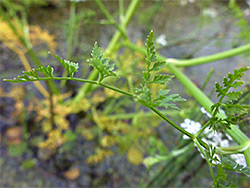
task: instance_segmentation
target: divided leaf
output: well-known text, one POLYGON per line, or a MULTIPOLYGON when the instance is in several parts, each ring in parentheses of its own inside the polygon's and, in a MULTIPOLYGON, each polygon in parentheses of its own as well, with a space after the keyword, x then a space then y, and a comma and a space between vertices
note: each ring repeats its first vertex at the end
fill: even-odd
POLYGON ((152 62, 156 61, 156 54, 154 41, 153 32, 152 30, 147 37, 146 46, 146 53, 147 71, 143 71, 143 75, 144 85, 141 85, 141 88, 137 89, 136 92, 139 99, 142 104, 148 107, 158 107, 171 108, 178 109, 178 107, 172 102, 181 101, 186 101, 177 94, 175 94, 167 96, 167 94, 171 91, 169 90, 160 90, 156 98, 151 99, 151 93, 148 87, 149 84, 158 84, 167 85, 169 82, 173 77, 172 75, 164 74, 156 74, 152 80, 150 79, 151 75, 151 71, 157 71, 163 68, 166 63, 167 62, 156 62, 151 66, 152 62))
POLYGON ((220 97, 218 102, 211 106, 212 116, 211 123, 211 127, 215 130, 218 128, 226 129, 230 129, 230 125, 239 123, 242 118, 247 114, 247 109, 249 109, 250 107, 249 105, 245 105, 239 104, 236 102, 239 98, 241 94, 241 92, 237 91, 233 91, 229 92, 230 88, 239 89, 237 88, 241 86, 245 83, 241 80, 242 77, 249 68, 248 67, 244 67, 239 69, 235 69, 233 74, 229 73, 227 77, 223 79, 223 85, 216 83, 215 87, 215 91, 218 93, 216 97, 220 97), (225 112, 227 116, 226 118, 218 118, 217 115, 220 111, 221 106, 225 112), (223 102, 223 101, 225 97, 227 97, 227 101, 223 102))
POLYGON ((90 61, 90 65, 97 69, 97 70, 99 73, 100 74, 99 81, 101 81, 105 78, 111 76, 116 76, 117 78, 117 74, 114 71, 114 64, 110 64, 109 59, 104 57, 103 51, 102 53, 100 46, 99 48, 97 42, 95 42, 94 47, 91 54, 92 58, 88 61, 90 61))
POLYGON ((48 65, 46 69, 46 67, 42 67, 35 69, 33 69, 29 71, 23 71, 24 75, 20 75, 16 77, 18 78, 10 79, 4 79, 4 81, 6 81, 16 83, 26 82, 35 81, 39 80, 40 78, 37 71, 41 72, 42 73, 46 76, 48 76, 52 78, 53 78, 53 74, 54 70, 53 67, 52 67, 48 65))
POLYGON ((156 71, 162 69, 166 63, 167 62, 156 62, 150 70, 151 71, 156 71))
POLYGON ((156 54, 154 40, 154 35, 152 29, 147 38, 146 45, 147 50, 146 57, 147 65, 147 69, 149 69, 151 64, 151 62, 157 61, 156 60, 156 54))
POLYGON ((242 166, 244 165, 240 165, 237 163, 232 159, 226 156, 222 155, 221 157, 220 155, 222 166, 223 164, 223 168, 229 169, 233 171, 241 173, 249 177, 250 177, 250 169, 247 167, 242 166))
POLYGON ((142 88, 137 88, 135 92, 139 94, 137 96, 140 101, 144 106, 151 107, 152 105, 151 98, 151 94, 150 90, 146 87, 145 86, 143 87, 142 85, 142 88))
POLYGON ((53 67, 52 67, 48 65, 46 69, 46 67, 41 67, 34 70, 41 72, 50 77, 53 78, 53 74, 54 70, 53 67))
POLYGON ((67 60, 65 60, 56 55, 51 52, 48 52, 57 59, 66 70, 71 78, 73 78, 75 72, 79 72, 78 71, 79 68, 78 63, 71 62, 67 60))
POLYGON ((157 83, 160 84, 167 85, 168 83, 174 76, 170 75, 166 74, 168 75, 163 74, 160 74, 156 75, 153 79, 153 80, 148 82, 149 84, 153 83, 157 83))

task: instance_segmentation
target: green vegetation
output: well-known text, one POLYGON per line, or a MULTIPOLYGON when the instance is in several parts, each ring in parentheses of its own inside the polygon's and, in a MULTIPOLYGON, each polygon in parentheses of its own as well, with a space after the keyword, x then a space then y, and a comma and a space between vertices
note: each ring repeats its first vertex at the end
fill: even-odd
MULTIPOLYGON (((228 187, 237 186, 235 180, 230 178, 231 173, 239 173, 244 177, 250 177, 250 140, 244 132, 244 125, 247 125, 247 117, 250 107, 246 102, 249 97, 248 91, 243 90, 244 83, 242 79, 250 67, 236 68, 233 73, 229 73, 224 79, 222 84, 216 83, 215 88, 217 102, 213 103, 204 92, 207 83, 212 76, 213 70, 210 71, 201 89, 196 86, 183 72, 181 68, 209 63, 241 54, 247 53, 250 49, 250 45, 246 44, 224 52, 198 58, 188 59, 179 59, 167 58, 156 52, 155 35, 152 29, 147 36, 145 47, 131 42, 126 28, 138 9, 140 0, 132 0, 124 13, 124 0, 119 0, 119 24, 101 0, 95 0, 96 4, 107 18, 105 22, 114 27, 116 31, 105 51, 95 42, 87 61, 89 68, 75 60, 74 51, 81 46, 77 39, 81 25, 80 21, 85 20, 88 25, 95 20, 91 18, 96 14, 91 11, 87 15, 77 14, 75 1, 70 2, 70 17, 66 31, 67 37, 67 59, 62 58, 55 54, 53 37, 46 33, 47 39, 42 38, 52 52, 48 52, 62 65, 60 67, 54 64, 43 66, 38 56, 32 49, 32 45, 36 45, 37 39, 24 29, 31 27, 26 22, 22 22, 18 16, 19 11, 13 2, 3 1, 4 6, 1 10, 1 24, 11 33, 0 38, 4 44, 17 53, 26 70, 20 75, 13 79, 4 79, 4 81, 15 83, 33 82, 43 96, 43 100, 30 100, 29 106, 25 106, 24 99, 25 91, 20 89, 13 89, 9 93, 1 91, 2 97, 10 97, 14 99, 16 110, 15 116, 22 122, 23 128, 15 127, 6 131, 6 138, 10 144, 7 149, 9 156, 16 157, 28 155, 21 165, 23 169, 33 169, 39 162, 32 154, 32 148, 36 148, 40 160, 48 161, 55 156, 55 166, 62 171, 64 178, 73 181, 79 177, 80 169, 75 163, 67 163, 73 157, 74 145, 87 142, 92 144, 92 151, 85 158, 86 165, 97 165, 109 157, 121 154, 126 154, 128 162, 134 165, 144 164, 147 169, 153 172, 147 182, 141 181, 139 187, 163 187, 178 179, 178 175, 188 166, 193 165, 190 173, 197 172, 202 165, 196 162, 205 158, 214 187, 228 187), (169 130, 174 130, 169 135, 178 137, 170 150, 166 145, 170 143, 159 136, 157 130, 161 125, 166 126, 170 125, 169 130), (174 88, 170 90, 170 85, 173 81, 176 77, 194 99, 185 99, 178 94, 173 94, 174 88), (67 89, 68 83, 81 83, 78 89, 67 89), (34 115, 35 127, 29 125, 27 119, 34 115), (27 55, 32 59, 38 68, 31 68, 27 55), (242 155, 245 165, 240 164, 235 157, 242 155), (73 127, 70 118, 73 114, 77 122, 73 127), (81 66, 90 71, 85 74, 81 66), (58 157, 62 160, 62 164, 58 164, 58 157), (4 40, 9 35, 11 40, 4 40), (5 10, 12 10, 10 14, 5 10), (81 138, 85 142, 78 142, 81 138), (200 111, 201 106, 205 112, 200 111), (204 118, 202 113, 207 114, 204 118), (233 145, 228 143, 234 141, 233 145)), ((237 4, 233 0, 228 4, 238 19, 243 19, 237 4)), ((22 11, 31 2, 26 0, 23 5, 18 5, 22 11)), ((158 11, 160 1, 156 1, 154 9, 158 11)), ((100 182, 94 182, 90 185, 98 188, 100 182)), ((240 29, 248 23, 241 21, 240 29)), ((36 26, 33 32, 40 31, 36 26)), ((246 37, 243 32, 241 40, 246 37)))

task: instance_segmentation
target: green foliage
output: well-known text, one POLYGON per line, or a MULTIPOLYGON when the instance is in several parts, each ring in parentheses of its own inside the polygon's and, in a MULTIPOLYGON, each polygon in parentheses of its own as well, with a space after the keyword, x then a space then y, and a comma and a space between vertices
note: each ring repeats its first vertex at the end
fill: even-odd
POLYGON ((234 160, 227 156, 223 155, 224 156, 220 156, 220 161, 218 165, 217 166, 217 174, 216 178, 214 182, 214 187, 236 187, 231 181, 227 179, 227 174, 225 170, 226 169, 243 174, 244 175, 250 177, 250 169, 247 167, 245 167, 242 165, 237 164, 234 160), (227 183, 227 184, 224 183, 228 182, 227 183))
POLYGON ((148 85, 153 84, 159 84, 166 85, 170 82, 173 77, 172 75, 166 74, 156 74, 151 80, 151 72, 153 71, 157 71, 161 69, 165 66, 166 62, 156 62, 156 54, 154 40, 154 35, 152 30, 147 37, 146 46, 146 55, 147 71, 143 71, 143 78, 144 84, 140 86, 142 87, 136 89, 135 91, 140 102, 144 105, 148 107, 158 107, 171 108, 178 109, 178 108, 173 102, 181 101, 185 101, 185 99, 181 98, 178 94, 166 95, 169 94, 170 90, 166 89, 164 90, 160 90, 155 98, 152 98, 152 94, 149 89, 148 85), (154 64, 152 65, 153 62, 155 62, 154 64))
POLYGON ((151 31, 149 34, 147 38, 146 45, 147 52, 146 57, 147 65, 147 69, 149 69, 151 65, 152 62, 156 61, 156 54, 154 40, 154 34, 152 30, 151 31))
POLYGON ((99 48, 97 42, 95 42, 94 47, 91 54, 92 58, 88 61, 90 61, 90 65, 94 67, 99 73, 99 77, 98 81, 100 82, 105 78, 111 76, 116 76, 117 78, 117 74, 114 71, 114 64, 110 64, 109 59, 104 57, 104 53, 102 51, 100 47, 99 48))
POLYGON ((4 79, 4 81, 6 81, 16 83, 27 82, 40 80, 41 79, 38 74, 38 72, 40 72, 49 77, 51 78, 55 77, 53 75, 54 70, 53 67, 52 67, 48 65, 46 69, 46 67, 42 67, 35 69, 33 69, 29 71, 23 71, 24 75, 17 76, 17 78, 12 79, 14 80, 8 79, 4 79))
POLYGON ((56 55, 51 52, 48 52, 57 59, 65 69, 68 73, 71 78, 73 78, 75 72, 77 72, 79 68, 78 63, 71 62, 67 60, 65 60, 61 58, 60 58, 56 55))
MULTIPOLYGON (((248 19, 244 18, 244 12, 237 3, 236 0, 230 0, 229 3, 229 7, 231 10, 233 14, 233 16, 236 21, 236 26, 239 27, 240 31, 237 31, 236 37, 240 38, 242 40, 248 42, 250 42, 250 37, 249 33, 250 31, 248 19)), ((237 43, 236 44, 237 46, 237 43)))
POLYGON ((13 157, 17 157, 20 156, 26 152, 28 148, 27 143, 22 142, 22 143, 16 145, 12 145, 9 147, 8 148, 8 154, 13 157))
MULTIPOLYGON (((43 66, 39 68, 33 69, 29 71, 23 71, 24 75, 21 75, 17 77, 19 78, 14 78, 14 80, 8 79, 4 79, 4 81, 12 82, 15 83, 26 82, 42 80, 42 79, 43 78, 39 77, 38 72, 44 73, 42 74, 51 78, 54 78, 53 73, 54 73, 54 69, 49 64, 47 67, 43 67, 43 66)), ((52 55, 58 60, 68 73, 71 78, 73 78, 75 72, 77 72, 79 68, 78 63, 74 63, 67 60, 65 60, 50 52, 48 52, 52 55)))
POLYGON ((37 160, 35 159, 29 159, 24 161, 23 161, 21 165, 22 168, 27 170, 30 169, 34 168, 35 164, 36 166, 37 160))
POLYGON ((242 165, 237 164, 234 160, 227 156, 223 156, 225 155, 221 156, 220 155, 221 162, 223 166, 223 168, 231 170, 237 172, 241 173, 249 177, 250 177, 250 169, 247 167, 245 167, 242 165))
POLYGON ((230 125, 239 123, 242 118, 247 114, 247 109, 249 109, 250 107, 249 105, 243 105, 236 103, 239 98, 241 94, 241 92, 237 91, 230 91, 230 89, 237 89, 245 83, 241 80, 242 77, 249 68, 248 67, 244 67, 239 69, 235 69, 233 74, 229 73, 227 77, 225 77, 223 81, 223 85, 216 83, 215 87, 215 91, 218 93, 216 97, 220 97, 218 102, 211 106, 211 112, 212 110, 211 126, 215 131, 219 128, 226 129, 230 129, 230 125), (220 108, 223 108, 227 116, 228 117, 222 118, 218 118, 217 115, 220 111, 220 108), (225 97, 227 97, 227 101, 223 101, 225 97))

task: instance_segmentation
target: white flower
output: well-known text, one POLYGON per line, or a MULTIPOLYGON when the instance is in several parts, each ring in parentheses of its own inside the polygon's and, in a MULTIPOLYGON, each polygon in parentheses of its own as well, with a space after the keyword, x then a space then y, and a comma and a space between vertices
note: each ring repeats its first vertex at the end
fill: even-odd
POLYGON ((156 39, 156 43, 157 43, 163 46, 167 45, 167 43, 168 43, 166 39, 166 35, 162 34, 156 39))
MULTIPOLYGON (((227 139, 223 139, 223 134, 220 132, 216 132, 212 130, 207 127, 207 128, 202 132, 208 136, 205 137, 201 140, 208 144, 213 146, 214 147, 219 147, 217 146, 224 147, 229 147, 230 145, 229 141, 230 141, 234 140, 227 134, 226 135, 227 139)), ((185 119, 183 123, 180 124, 181 127, 187 131, 192 134, 196 134, 201 128, 202 127, 200 123, 198 122, 193 121, 189 119, 185 119)), ((245 159, 243 154, 232 154, 231 156, 235 161, 237 163, 244 166, 247 166, 246 163, 245 159)), ((216 157, 219 161, 213 161, 214 164, 216 164, 220 163, 220 161, 219 155, 215 154, 214 157, 216 157)), ((197 146, 194 144, 197 148, 197 149, 200 153, 201 157, 204 158, 204 157, 197 146)), ((183 134, 183 139, 190 139, 188 136, 184 135, 183 134)), ((202 108, 201 111, 203 111, 202 108)))
POLYGON ((210 118, 212 117, 211 114, 206 111, 204 107, 201 107, 200 110, 202 113, 206 115, 210 118))
MULTIPOLYGON (((189 119, 185 119, 183 124, 182 122, 180 125, 180 126, 186 130, 188 132, 192 134, 196 134, 201 128, 201 124, 198 122, 193 121, 189 119)), ((189 137, 185 135, 183 135, 183 139, 189 139, 189 137)))
POLYGON ((188 3, 193 3, 197 0, 180 0, 180 5, 184 6, 185 5, 188 3))
POLYGON ((212 18, 215 18, 217 15, 217 11, 213 8, 208 8, 204 9, 202 13, 203 15, 204 16, 212 18))
POLYGON ((221 147, 229 147, 229 141, 225 139, 221 141, 220 144, 221 147))
POLYGON ((245 168, 247 166, 244 155, 242 154, 232 154, 231 156, 235 161, 237 163, 244 166, 245 168))
POLYGON ((85 0, 71 0, 69 1, 74 2, 75 1, 77 3, 87 1, 85 0))

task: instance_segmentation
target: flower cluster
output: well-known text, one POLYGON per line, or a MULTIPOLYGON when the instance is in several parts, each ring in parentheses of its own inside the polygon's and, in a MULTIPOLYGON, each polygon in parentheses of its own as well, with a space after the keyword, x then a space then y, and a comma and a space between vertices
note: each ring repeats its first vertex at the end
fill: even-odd
MULTIPOLYGON (((213 147, 217 146, 224 147, 229 147, 230 145, 230 141, 234 141, 233 140, 228 134, 223 135, 221 132, 217 132, 213 131, 207 127, 204 131, 203 133, 207 136, 202 138, 202 140, 208 144, 213 146, 213 147)), ((180 124, 180 126, 190 133, 195 134, 200 130, 202 126, 201 125, 199 122, 196 122, 189 119, 185 119, 183 123, 180 124)), ((243 154, 232 154, 231 157, 233 159, 239 164, 245 166, 246 166, 246 162, 243 154)), ((191 139, 185 135, 183 135, 183 139, 191 139)), ((215 154, 215 156, 218 160, 219 158, 219 156, 215 154)), ((203 158, 205 157, 201 154, 201 155, 203 158)), ((206 112, 204 111, 204 113, 208 113, 206 112)))

